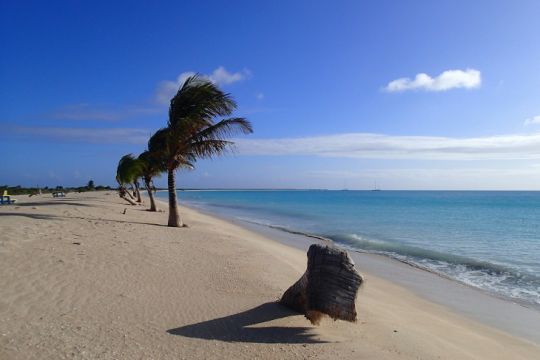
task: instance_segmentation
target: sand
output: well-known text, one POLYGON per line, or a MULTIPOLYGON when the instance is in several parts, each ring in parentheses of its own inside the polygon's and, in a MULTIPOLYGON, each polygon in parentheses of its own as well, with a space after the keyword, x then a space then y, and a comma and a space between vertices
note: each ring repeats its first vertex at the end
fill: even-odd
POLYGON ((319 327, 313 326, 303 317, 274 303, 305 270, 306 257, 304 251, 280 243, 232 223, 185 208, 180 209, 189 228, 167 228, 167 213, 152 213, 123 203, 114 192, 70 194, 64 199, 18 196, 18 205, 0 207, 0 359, 202 359, 243 358, 440 359, 540 359, 540 345, 480 323, 421 297, 406 288, 370 273, 362 273, 367 280, 357 299, 358 323, 350 323, 325 319, 319 327))

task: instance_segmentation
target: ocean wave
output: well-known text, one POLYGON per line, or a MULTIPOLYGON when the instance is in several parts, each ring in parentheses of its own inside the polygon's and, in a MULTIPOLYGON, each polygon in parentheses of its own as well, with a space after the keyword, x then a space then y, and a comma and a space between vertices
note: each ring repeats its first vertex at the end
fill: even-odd
POLYGON ((461 282, 465 284, 515 299, 540 305, 540 277, 533 274, 517 270, 506 265, 470 258, 465 256, 440 252, 432 250, 385 241, 371 239, 355 234, 336 235, 328 235, 327 237, 340 244, 352 250, 374 253, 385 255, 409 264, 461 282))
POLYGON ((422 259, 428 259, 434 261, 439 261, 449 263, 465 265, 469 270, 482 270, 494 275, 499 275, 504 274, 511 270, 503 265, 495 264, 490 262, 478 260, 458 255, 446 253, 392 242, 370 239, 354 234, 348 234, 344 235, 328 235, 329 238, 339 243, 358 248, 359 247, 363 250, 368 250, 382 252, 388 252, 400 255, 422 259))

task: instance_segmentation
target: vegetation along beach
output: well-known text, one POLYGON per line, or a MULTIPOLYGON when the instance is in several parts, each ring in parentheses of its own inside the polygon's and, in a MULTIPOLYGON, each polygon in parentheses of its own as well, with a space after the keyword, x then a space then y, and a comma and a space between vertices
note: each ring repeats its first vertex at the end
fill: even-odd
POLYGON ((0 359, 540 359, 540 107, 540 43, 534 38, 539 2, 392 1, 279 2, 78 2, 55 0, 0 3, 0 93, 0 359))

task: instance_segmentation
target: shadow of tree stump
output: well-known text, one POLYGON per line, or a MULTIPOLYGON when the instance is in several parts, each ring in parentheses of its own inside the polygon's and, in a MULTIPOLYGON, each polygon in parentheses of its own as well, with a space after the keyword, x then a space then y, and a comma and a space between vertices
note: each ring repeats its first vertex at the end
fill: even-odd
POLYGON ((312 333, 310 328, 306 327, 259 326, 259 325, 269 321, 296 315, 293 311, 274 302, 270 303, 266 303, 240 313, 198 323, 167 330, 168 334, 186 337, 223 341, 227 342, 299 344, 316 343, 325 343, 326 341, 320 340, 312 333))

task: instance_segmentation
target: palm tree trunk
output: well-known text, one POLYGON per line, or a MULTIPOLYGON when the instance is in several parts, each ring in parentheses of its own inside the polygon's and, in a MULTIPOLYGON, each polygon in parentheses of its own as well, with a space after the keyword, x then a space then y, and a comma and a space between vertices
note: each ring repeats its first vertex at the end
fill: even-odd
POLYGON ((168 182, 169 208, 169 212, 168 227, 182 227, 183 225, 182 221, 179 214, 177 204, 177 198, 175 180, 175 169, 168 169, 168 182))
POLYGON ((129 189, 125 188, 125 193, 131 200, 135 200, 135 199, 132 195, 129 189))
POLYGON ((304 314, 313 324, 318 324, 323 316, 328 315, 335 320, 340 319, 355 322, 357 315, 355 304, 358 289, 363 282, 363 278, 359 275, 346 251, 332 247, 313 244, 308 251, 308 262, 307 269, 303 276, 285 292, 281 299, 280 303, 294 310, 304 314))
POLYGON ((137 205, 137 203, 131 199, 125 196, 121 196, 121 198, 128 202, 129 204, 133 205, 137 205))
POLYGON ((144 178, 145 185, 147 190, 150 201, 150 207, 149 211, 153 211, 153 212, 157 211, 157 208, 155 202, 154 195, 151 188, 151 180, 148 178, 144 178))
POLYGON ((132 205, 137 205, 135 201, 134 200, 127 197, 126 195, 129 195, 129 192, 122 186, 121 185, 118 191, 119 191, 119 196, 126 201, 132 205))
POLYGON ((137 180, 134 183, 135 193, 137 198, 137 202, 140 203, 142 203, 142 201, 139 188, 139 184, 137 180))

